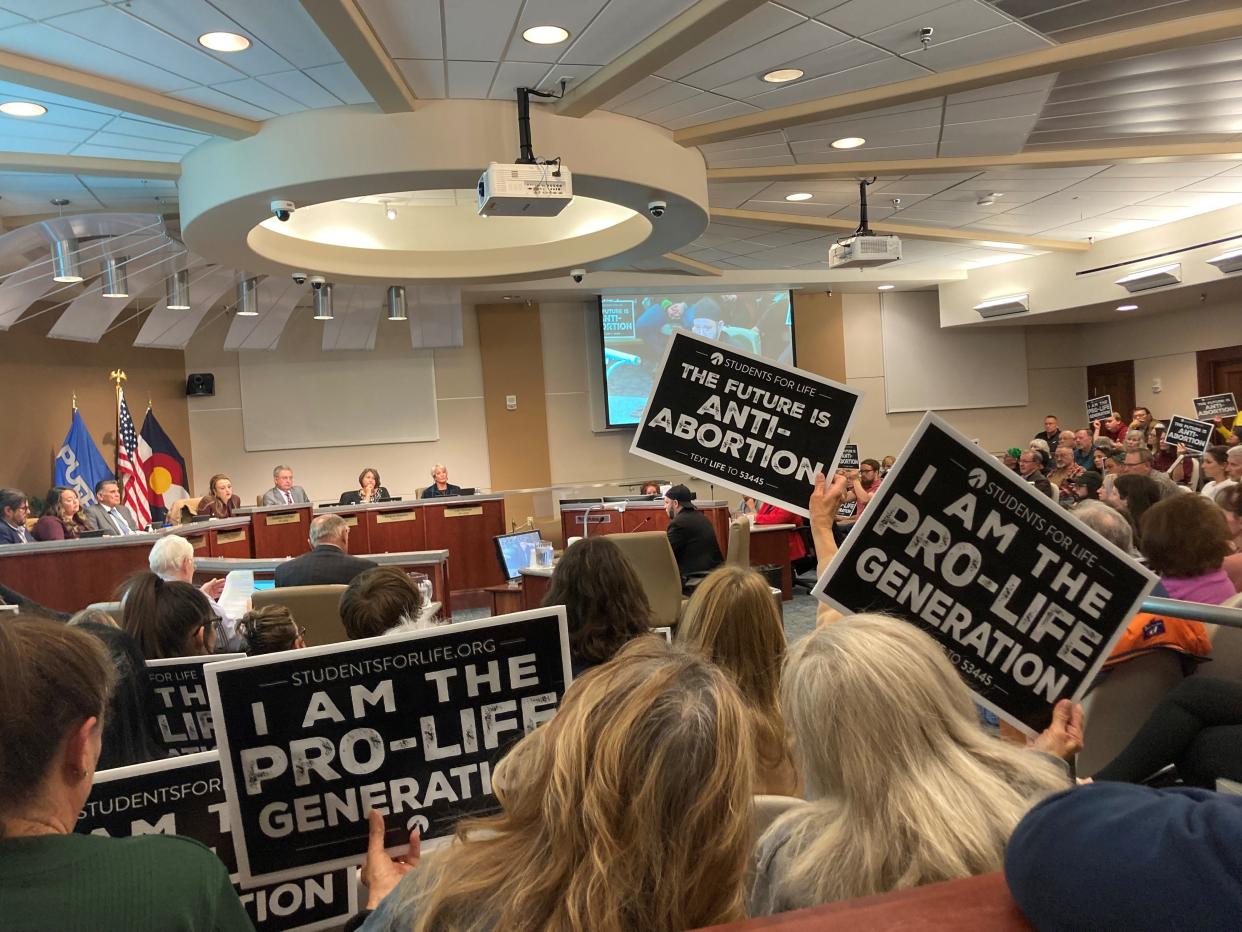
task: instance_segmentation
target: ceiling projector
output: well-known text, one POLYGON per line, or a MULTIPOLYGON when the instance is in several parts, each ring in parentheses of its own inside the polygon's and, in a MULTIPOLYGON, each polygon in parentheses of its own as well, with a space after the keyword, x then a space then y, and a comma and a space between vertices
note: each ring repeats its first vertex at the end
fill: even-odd
POLYGON ((887 264, 901 259, 901 242, 898 237, 890 235, 855 235, 831 246, 828 255, 829 269, 848 268, 863 268, 887 264))
POLYGON ((513 164, 491 163, 480 178, 477 187, 477 203, 479 216, 538 217, 558 216, 573 199, 571 172, 557 163, 547 164, 513 164))

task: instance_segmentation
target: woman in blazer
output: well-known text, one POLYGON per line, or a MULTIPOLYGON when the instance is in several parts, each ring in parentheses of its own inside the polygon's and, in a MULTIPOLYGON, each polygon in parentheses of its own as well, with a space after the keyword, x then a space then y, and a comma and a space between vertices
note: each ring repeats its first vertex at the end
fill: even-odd
POLYGON ((355 505, 386 501, 391 498, 390 494, 387 489, 382 486, 379 473, 376 469, 368 467, 363 469, 358 478, 360 489, 341 493, 339 504, 344 505, 355 505))
POLYGON ((36 540, 43 541, 74 539, 78 538, 82 531, 89 529, 81 511, 81 505, 76 491, 69 487, 57 486, 48 491, 44 511, 31 533, 36 540))
POLYGON ((210 494, 202 498, 198 504, 196 511, 198 515, 205 515, 217 518, 225 518, 232 517, 235 509, 241 506, 241 499, 233 493, 230 476, 222 474, 215 474, 210 481, 210 494))

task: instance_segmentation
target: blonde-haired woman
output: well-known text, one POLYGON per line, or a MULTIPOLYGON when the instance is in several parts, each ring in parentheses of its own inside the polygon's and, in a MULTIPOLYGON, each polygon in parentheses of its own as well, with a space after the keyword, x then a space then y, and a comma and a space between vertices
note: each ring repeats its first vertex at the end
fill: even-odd
POLYGON ((735 681, 754 718, 756 735, 756 781, 754 791, 758 794, 797 795, 798 782, 785 732, 785 726, 779 703, 780 672, 787 648, 780 615, 767 580, 751 569, 727 565, 714 571, 697 587, 684 612, 677 633, 678 640, 721 667, 735 681))
POLYGON ((590 930, 596 932, 691 929, 745 918, 743 880, 751 843, 752 740, 749 715, 735 687, 721 671, 692 652, 675 648, 650 635, 630 641, 614 658, 573 681, 556 716, 517 745, 501 765, 500 815, 459 825, 456 842, 428 862, 411 870, 382 856, 382 840, 374 840, 364 870, 374 911, 362 930, 590 930))
POLYGON ((769 914, 1000 870, 1007 839, 1023 815, 1041 798, 1071 785, 1065 766, 1050 755, 1067 756, 1081 747, 1081 711, 1064 701, 1056 707, 1053 725, 1036 740, 1037 753, 991 737, 981 729, 971 695, 939 646, 916 626, 884 615, 850 615, 792 644, 783 675, 780 698, 809 802, 781 817, 760 839, 750 901, 751 915, 769 914))

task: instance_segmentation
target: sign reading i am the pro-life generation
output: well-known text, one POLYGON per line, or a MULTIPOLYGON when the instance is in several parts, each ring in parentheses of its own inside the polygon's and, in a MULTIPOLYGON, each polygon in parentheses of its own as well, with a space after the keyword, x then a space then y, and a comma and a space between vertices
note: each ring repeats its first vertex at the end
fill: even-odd
POLYGON ((1086 403, 1086 412, 1088 424, 1098 421, 1104 422, 1109 418, 1113 410, 1111 395, 1104 395, 1089 399, 1086 403))
POLYGON ((918 626, 939 643, 980 702, 1030 735, 1048 726, 1053 705, 1062 698, 1080 700, 1156 577, 985 453, 931 412, 926 415, 813 592, 842 613, 888 612, 918 626))
POLYGON ((154 719, 156 735, 168 754, 179 755, 212 750, 216 748, 216 739, 203 671, 206 664, 246 657, 241 653, 146 660, 150 696, 148 708, 154 719))
POLYGON ((1164 442, 1175 446, 1179 444, 1184 445, 1188 451, 1201 456, 1212 441, 1212 437, 1215 427, 1213 423, 1187 418, 1176 414, 1169 422, 1164 442))
POLYGON ((816 473, 834 471, 862 395, 859 391, 802 370, 789 367, 679 331, 669 342, 658 381, 648 401, 629 452, 808 517, 808 504, 816 473))
POLYGON ((75 832, 117 838, 150 835, 176 835, 195 840, 212 850, 224 865, 246 911, 259 932, 287 932, 337 928, 357 911, 358 894, 355 871, 348 867, 312 873, 267 886, 243 890, 237 883, 236 861, 217 751, 210 751, 97 772, 90 795, 75 826, 75 832))
POLYGON ((388 850, 404 853, 411 829, 419 828, 425 848, 446 840, 462 817, 491 815, 499 809, 491 784, 492 769, 512 744, 553 716, 571 679, 565 611, 558 606, 475 621, 210 665, 206 670, 242 884, 266 883, 361 862, 367 847, 369 809, 384 813, 388 850))
POLYGON ((1224 418, 1234 417, 1238 412, 1234 395, 1230 393, 1222 393, 1194 398, 1193 400, 1197 420, 1210 420, 1217 417, 1224 418))

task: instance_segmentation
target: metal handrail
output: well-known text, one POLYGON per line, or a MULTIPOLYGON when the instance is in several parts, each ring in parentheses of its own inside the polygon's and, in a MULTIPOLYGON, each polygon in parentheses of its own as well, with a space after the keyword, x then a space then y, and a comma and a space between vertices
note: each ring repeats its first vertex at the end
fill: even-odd
POLYGON ((1148 597, 1141 603, 1141 610, 1153 614, 1199 621, 1236 628, 1242 628, 1242 608, 1229 608, 1224 606, 1155 597, 1148 597))

